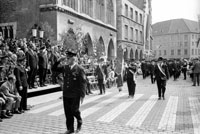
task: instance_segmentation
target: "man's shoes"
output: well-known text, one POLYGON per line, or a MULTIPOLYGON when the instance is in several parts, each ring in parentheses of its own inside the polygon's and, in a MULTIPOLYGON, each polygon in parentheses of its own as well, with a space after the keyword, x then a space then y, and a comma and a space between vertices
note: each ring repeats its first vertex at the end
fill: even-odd
POLYGON ((1 118, 5 118, 6 119, 11 118, 11 116, 9 116, 4 113, 4 115, 2 112, 1 118))
POLYGON ((21 113, 24 113, 26 111, 24 110, 20 110, 21 113))
POLYGON ((163 97, 163 100, 165 100, 165 97, 163 97))
POLYGON ((158 100, 161 100, 161 97, 159 97, 158 100))
POLYGON ((27 109, 23 109, 26 111, 30 110, 30 108, 25 108, 27 109))
POLYGON ((20 114, 22 113, 18 110, 16 110, 15 109, 14 114, 20 114))
POLYGON ((102 95, 102 93, 97 94, 100 95, 102 95))
POLYGON ((71 130, 69 130, 64 133, 65 134, 73 134, 75 132, 71 130))
POLYGON ((33 86, 30 88, 36 88, 38 87, 33 86))
POLYGON ((4 122, 3 121, 0 117, 0 122, 4 122))
POLYGON ((192 86, 197 86, 193 84, 192 86))
POLYGON ((91 92, 89 92, 89 94, 94 94, 91 92))
POLYGON ((6 115, 8 116, 12 116, 14 115, 10 112, 7 112, 6 115))
POLYGON ((78 134, 81 130, 82 126, 82 121, 78 121, 77 126, 76 134, 77 132, 78 134))

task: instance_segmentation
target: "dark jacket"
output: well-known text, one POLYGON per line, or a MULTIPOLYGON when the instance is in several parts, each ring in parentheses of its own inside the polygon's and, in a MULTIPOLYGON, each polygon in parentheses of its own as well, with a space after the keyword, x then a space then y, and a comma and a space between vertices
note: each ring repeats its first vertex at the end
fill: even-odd
POLYGON ((158 66, 159 65, 156 65, 155 70, 155 74, 156 80, 165 80, 169 79, 169 73, 167 65, 162 65, 161 70, 162 68, 162 73, 160 70, 158 66))
POLYGON ((103 67, 102 65, 101 69, 99 65, 98 65, 95 71, 95 73, 97 77, 97 79, 105 79, 106 77, 106 72, 107 70, 104 65, 103 67))
POLYGON ((32 69, 33 69, 37 68, 38 62, 38 57, 36 53, 37 52, 32 52, 30 49, 29 52, 28 50, 26 54, 27 62, 27 66, 28 66, 32 69))
POLYGON ((155 72, 156 65, 150 64, 149 68, 150 74, 154 74, 155 72))
POLYGON ((46 54, 45 56, 45 54, 40 52, 38 55, 39 61, 38 66, 39 64, 39 68, 42 68, 47 69, 48 67, 48 58, 46 54))
POLYGON ((126 70, 126 74, 127 80, 131 80, 132 81, 134 77, 135 77, 133 73, 135 73, 137 71, 136 67, 128 67, 126 70))
POLYGON ((59 62, 57 62, 53 65, 52 69, 53 71, 57 71, 58 72, 63 73, 64 77, 63 94, 64 97, 72 98, 77 97, 84 97, 85 95, 87 83, 86 80, 86 76, 84 70, 81 66, 77 65, 75 65, 71 70, 69 66, 70 65, 66 65, 58 66, 59 62))
POLYGON ((194 65, 193 69, 193 73, 200 73, 200 62, 198 60, 194 65))
POLYGON ((27 73, 25 69, 26 68, 24 68, 19 65, 17 65, 14 70, 14 74, 16 78, 16 87, 19 88, 20 86, 27 87, 28 87, 27 78, 27 73))

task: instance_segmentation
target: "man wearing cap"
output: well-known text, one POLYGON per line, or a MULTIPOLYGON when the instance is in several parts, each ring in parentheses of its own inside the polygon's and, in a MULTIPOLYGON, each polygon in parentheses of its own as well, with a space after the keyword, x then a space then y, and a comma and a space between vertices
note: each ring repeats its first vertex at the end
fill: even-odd
POLYGON ((166 86, 166 82, 169 78, 168 66, 167 68, 167 66, 163 64, 163 59, 164 58, 160 57, 158 58, 158 62, 155 68, 155 75, 157 83, 158 91, 158 98, 159 96, 158 100, 162 100, 161 99, 162 96, 164 101, 165 99, 165 94, 166 86))
POLYGON ((25 111, 23 110, 29 110, 29 108, 27 108, 27 90, 28 86, 27 77, 27 73, 25 68, 26 64, 26 57, 24 56, 20 57, 18 57, 18 63, 14 70, 14 74, 16 78, 16 87, 19 93, 22 98, 20 107, 20 111, 23 112, 25 111))
POLYGON ((128 98, 133 98, 135 94, 136 80, 137 68, 134 62, 134 59, 131 59, 130 62, 129 67, 126 69, 127 83, 129 95, 128 98))
POLYGON ((66 125, 68 130, 67 130, 65 134, 69 134, 74 133, 74 116, 77 120, 77 128, 76 133, 77 133, 81 130, 82 122, 81 114, 79 109, 80 105, 80 101, 82 103, 85 96, 86 88, 87 85, 86 80, 86 76, 83 68, 77 64, 77 60, 76 53, 72 51, 68 51, 66 52, 68 61, 68 65, 62 65, 58 66, 60 62, 67 58, 63 57, 61 58, 53 65, 52 70, 62 73, 63 73, 64 77, 64 79, 63 84, 64 82, 63 89, 63 102, 66 119, 66 125))

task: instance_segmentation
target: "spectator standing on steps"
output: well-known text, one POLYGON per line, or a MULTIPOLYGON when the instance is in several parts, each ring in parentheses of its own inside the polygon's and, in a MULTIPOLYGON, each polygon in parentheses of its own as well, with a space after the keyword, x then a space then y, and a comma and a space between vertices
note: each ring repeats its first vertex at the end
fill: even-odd
POLYGON ((27 77, 27 72, 25 66, 26 68, 26 57, 24 56, 20 57, 18 57, 18 63, 14 70, 14 74, 16 78, 16 87, 19 93, 22 98, 21 100, 20 111, 23 112, 25 111, 23 110, 29 110, 29 108, 27 106, 27 90, 28 86, 27 77))
POLYGON ((35 53, 36 48, 35 44, 34 44, 30 42, 28 51, 26 53, 27 62, 27 66, 30 67, 30 71, 28 73, 28 80, 29 88, 32 89, 30 88, 35 88, 34 82, 35 84, 35 78, 37 74, 38 61, 38 57, 36 51, 35 53))
POLYGON ((58 66, 60 62, 66 59, 66 57, 63 57, 55 63, 52 69, 55 71, 62 73, 63 73, 64 77, 64 79, 63 84, 64 82, 63 89, 63 102, 66 119, 66 122, 67 130, 65 134, 70 134, 74 133, 74 116, 77 120, 77 128, 76 133, 78 133, 81 129, 82 125, 82 121, 81 114, 79 109, 80 105, 83 101, 83 99, 85 96, 87 84, 86 81, 86 75, 83 68, 79 65, 77 64, 77 60, 76 53, 72 51, 68 51, 66 52, 68 61, 68 65, 62 65, 58 66))
POLYGON ((47 47, 43 46, 40 48, 40 53, 38 54, 39 64, 39 77, 40 85, 41 87, 46 86, 45 84, 47 71, 48 67, 48 58, 46 48, 47 47))

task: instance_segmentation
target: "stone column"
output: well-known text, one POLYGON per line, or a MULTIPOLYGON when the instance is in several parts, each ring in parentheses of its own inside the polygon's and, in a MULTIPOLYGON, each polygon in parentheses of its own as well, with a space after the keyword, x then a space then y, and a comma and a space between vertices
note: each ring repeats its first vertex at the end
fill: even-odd
POLYGON ((104 15, 105 19, 104 17, 104 22, 107 23, 107 0, 104 0, 104 6, 105 4, 104 8, 105 6, 104 15))
POLYGON ((4 39, 5 37, 5 27, 3 25, 2 30, 2 35, 4 39))
POLYGON ((16 36, 16 32, 17 28, 14 24, 13 29, 13 38, 14 40, 16 36))
POLYGON ((10 37, 10 26, 5 27, 7 28, 7 34, 9 35, 7 35, 9 39, 10 37))
POLYGON ((93 0, 93 5, 92 9, 93 13, 93 18, 96 19, 97 19, 96 10, 97 10, 96 7, 96 0, 93 0))

